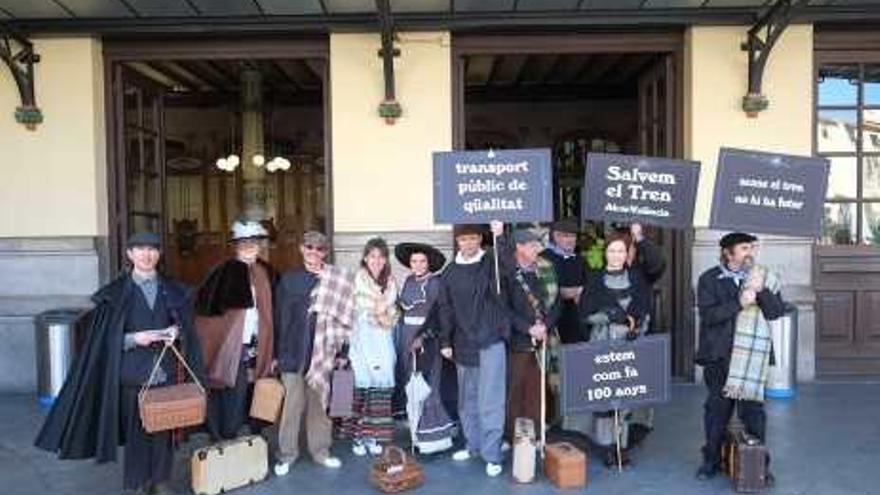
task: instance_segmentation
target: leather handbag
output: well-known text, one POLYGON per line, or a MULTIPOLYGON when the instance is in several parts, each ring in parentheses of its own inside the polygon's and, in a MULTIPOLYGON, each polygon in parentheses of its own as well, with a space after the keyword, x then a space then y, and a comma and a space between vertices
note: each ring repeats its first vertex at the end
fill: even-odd
POLYGON ((354 389, 355 387, 354 372, 350 369, 335 369, 332 374, 330 396, 328 416, 332 418, 347 418, 353 416, 354 389))
POLYGON ((271 377, 257 379, 254 386, 253 396, 249 413, 250 417, 262 420, 271 423, 275 423, 279 416, 283 405, 285 394, 285 388, 279 379, 271 377))

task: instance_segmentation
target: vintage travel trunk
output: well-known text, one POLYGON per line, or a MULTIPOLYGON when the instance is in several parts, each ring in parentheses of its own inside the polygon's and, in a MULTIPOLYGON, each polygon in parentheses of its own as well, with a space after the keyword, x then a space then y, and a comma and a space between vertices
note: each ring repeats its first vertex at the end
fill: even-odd
POLYGON ((768 486, 767 473, 767 463, 768 453, 766 448, 756 437, 749 435, 743 431, 738 430, 729 432, 722 453, 722 463, 725 471, 731 479, 734 491, 741 493, 753 493, 765 490, 768 486))
POLYGON ((587 458, 585 454, 570 443, 562 442, 547 445, 545 449, 545 473, 555 486, 563 489, 584 487, 587 483, 587 458))
POLYGON ((281 381, 275 378, 261 378, 256 381, 254 387, 253 397, 250 410, 250 416, 265 421, 272 423, 276 422, 280 414, 283 405, 285 390, 281 381))
POLYGON ((268 449, 266 441, 260 436, 254 435, 223 442, 196 450, 191 459, 191 470, 192 474, 191 483, 193 492, 197 495, 214 495, 260 482, 265 479, 268 473, 268 449))

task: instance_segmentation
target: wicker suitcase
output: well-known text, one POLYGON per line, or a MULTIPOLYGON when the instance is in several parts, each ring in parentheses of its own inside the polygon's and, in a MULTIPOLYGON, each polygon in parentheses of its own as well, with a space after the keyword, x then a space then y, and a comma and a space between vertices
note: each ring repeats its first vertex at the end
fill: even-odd
POLYGON ((273 378, 261 378, 256 381, 254 386, 253 397, 249 413, 251 417, 271 423, 275 423, 279 417, 283 404, 285 393, 284 387, 280 380, 273 378))
POLYGON ((261 436, 246 436, 199 449, 195 451, 191 459, 191 481, 192 491, 197 495, 214 495, 260 482, 265 479, 268 474, 268 449, 266 441, 261 436))
POLYGON ((548 478, 559 488, 565 489, 586 487, 587 481, 587 459, 584 453, 571 444, 566 442, 548 444, 545 450, 545 472, 548 478))
POLYGON ((534 421, 528 418, 517 418, 515 422, 514 429, 513 464, 513 477, 516 482, 521 483, 530 483, 534 481, 536 470, 536 452, 537 454, 534 421))
POLYGON ((373 464, 370 471, 370 481, 376 488, 385 493, 397 493, 413 489, 421 485, 424 481, 424 472, 415 459, 398 447, 392 445, 386 447, 384 452, 373 464))
POLYGON ((206 395, 204 389, 177 349, 172 345, 166 345, 160 354, 147 381, 142 387, 138 395, 139 414, 144 430, 149 433, 154 433, 173 429, 199 425, 204 422, 206 411, 206 395), (156 387, 151 385, 166 351, 170 348, 194 381, 186 383, 156 387))

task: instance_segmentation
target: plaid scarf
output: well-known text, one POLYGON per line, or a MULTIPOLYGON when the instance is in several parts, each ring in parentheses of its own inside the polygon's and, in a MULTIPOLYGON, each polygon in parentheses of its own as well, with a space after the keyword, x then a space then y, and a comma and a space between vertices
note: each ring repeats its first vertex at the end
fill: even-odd
POLYGON ((536 266, 536 275, 539 282, 539 294, 545 309, 551 307, 557 298, 559 290, 555 268, 552 262, 542 257, 539 257, 536 266))
MULTIPOLYGON (((767 380, 772 343, 770 327, 756 302, 740 310, 737 316, 729 372, 723 392, 724 396, 737 400, 747 400, 763 402, 765 385, 767 380)), ((765 288, 773 292, 778 292, 780 285, 779 277, 764 266, 756 265, 749 272, 742 289, 749 288, 757 292, 765 288)))
POLYGON ((397 291, 396 283, 393 278, 389 278, 386 289, 382 291, 380 286, 373 278, 366 269, 360 269, 356 275, 354 283, 355 310, 359 312, 365 312, 369 321, 373 325, 390 331, 396 322, 398 314, 396 301, 397 291))
POLYGON ((319 281, 312 293, 312 302, 308 313, 316 313, 315 334, 311 362, 305 378, 309 386, 319 392, 325 409, 328 404, 330 387, 329 382, 336 358, 348 341, 352 330, 352 317, 354 304, 352 280, 349 271, 326 264, 319 281))

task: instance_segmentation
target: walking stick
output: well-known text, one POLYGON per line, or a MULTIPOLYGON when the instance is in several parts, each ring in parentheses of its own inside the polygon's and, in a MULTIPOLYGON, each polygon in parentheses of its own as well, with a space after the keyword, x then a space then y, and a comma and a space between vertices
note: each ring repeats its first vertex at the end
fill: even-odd
POLYGON ((546 391, 547 369, 547 363, 546 354, 547 352, 546 337, 541 343, 540 388, 541 405, 540 416, 540 456, 543 461, 545 456, 546 438, 546 391))
POLYGON ((619 420, 619 409, 616 407, 614 411, 615 415, 614 417, 615 421, 615 439, 617 456, 618 472, 622 473, 623 468, 622 467, 621 445, 620 442, 621 436, 621 432, 619 420))
POLYGON ((500 276, 499 269, 499 253, 497 247, 497 240, 498 236, 493 232, 493 252, 495 273, 496 291, 499 296, 501 293, 500 276))

